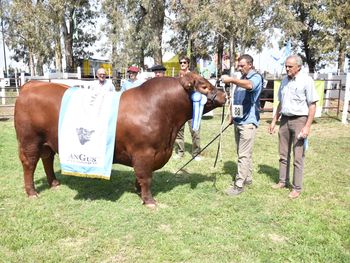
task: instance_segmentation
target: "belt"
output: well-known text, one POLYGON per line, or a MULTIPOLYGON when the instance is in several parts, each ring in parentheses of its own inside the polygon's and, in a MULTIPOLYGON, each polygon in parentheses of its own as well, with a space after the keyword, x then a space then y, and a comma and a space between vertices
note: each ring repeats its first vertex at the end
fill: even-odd
POLYGON ((291 115, 293 116, 283 115, 282 113, 282 117, 285 118, 290 119, 294 119, 302 117, 308 117, 305 115, 291 115))

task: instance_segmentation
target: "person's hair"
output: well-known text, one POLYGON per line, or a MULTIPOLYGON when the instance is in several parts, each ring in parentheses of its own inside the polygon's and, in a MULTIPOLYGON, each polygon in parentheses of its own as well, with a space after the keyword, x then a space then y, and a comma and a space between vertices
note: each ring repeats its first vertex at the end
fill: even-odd
POLYGON ((104 71, 106 74, 106 70, 103 68, 99 68, 96 73, 96 75, 100 74, 101 71, 104 71))
POLYGON ((300 56, 296 55, 292 55, 288 56, 286 60, 290 59, 294 59, 296 63, 299 67, 302 67, 303 63, 302 58, 300 56))
POLYGON ((179 61, 180 64, 180 61, 185 60, 186 60, 188 64, 190 63, 190 59, 186 56, 182 55, 184 56, 180 56, 179 61))
POLYGON ((253 61, 254 61, 252 57, 253 56, 251 56, 248 54, 245 54, 241 55, 238 59, 238 61, 242 61, 240 60, 245 59, 247 63, 253 65, 253 61))

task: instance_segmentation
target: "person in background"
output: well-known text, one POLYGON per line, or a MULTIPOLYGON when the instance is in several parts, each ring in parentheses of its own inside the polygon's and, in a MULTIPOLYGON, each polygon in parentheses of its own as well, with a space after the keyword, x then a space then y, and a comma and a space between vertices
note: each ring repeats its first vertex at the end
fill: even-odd
POLYGON ((163 77, 165 76, 166 68, 162 65, 156 65, 150 68, 150 70, 154 73, 154 77, 163 77))
POLYGON ((232 83, 236 85, 236 88, 233 95, 233 100, 232 111, 234 114, 233 119, 236 147, 238 157, 237 168, 237 174, 232 187, 230 187, 226 193, 231 196, 236 196, 240 194, 244 191, 244 186, 252 184, 253 166, 253 160, 252 156, 253 152, 253 146, 256 135, 256 130, 259 125, 260 116, 259 109, 259 96, 261 92, 263 84, 263 79, 261 75, 254 70, 253 59, 250 55, 244 54, 238 58, 238 70, 242 73, 241 79, 225 75, 221 76, 224 83, 232 83))
POLYGON ((98 79, 94 82, 94 84, 91 88, 91 90, 104 91, 115 91, 115 88, 111 80, 107 80, 106 77, 106 72, 104 68, 99 68, 96 75, 98 79))
MULTIPOLYGON (((192 141, 192 156, 196 161, 200 161, 201 157, 198 155, 201 150, 200 145, 200 128, 197 132, 192 129, 192 119, 187 122, 191 133, 192 141)), ((175 148, 177 148, 177 153, 174 157, 175 159, 182 158, 184 155, 185 150, 184 133, 185 129, 185 125, 183 125, 181 129, 179 131, 176 138, 175 143, 175 148)), ((181 77, 190 72, 189 68, 189 64, 190 60, 187 56, 181 56, 179 60, 180 65, 180 69, 179 76, 181 77)))
POLYGON ((119 91, 123 92, 132 88, 134 88, 141 85, 143 82, 137 78, 139 70, 139 68, 135 66, 130 66, 127 71, 128 75, 128 79, 126 81, 125 80, 121 86, 121 90, 119 91))
POLYGON ((289 195, 289 198, 294 199, 300 196, 302 189, 303 172, 305 151, 304 142, 310 133, 311 124, 312 124, 316 110, 316 103, 319 99, 315 87, 313 79, 309 76, 301 71, 302 63, 302 59, 296 55, 292 55, 287 58, 285 64, 287 75, 282 81, 279 90, 278 95, 279 103, 275 114, 268 130, 270 134, 274 133, 277 120, 281 116, 279 132, 279 153, 280 157, 279 162, 279 182, 271 187, 275 189, 280 189, 289 186, 289 171, 292 149, 293 151, 293 164, 294 168, 293 177, 292 190, 289 195))

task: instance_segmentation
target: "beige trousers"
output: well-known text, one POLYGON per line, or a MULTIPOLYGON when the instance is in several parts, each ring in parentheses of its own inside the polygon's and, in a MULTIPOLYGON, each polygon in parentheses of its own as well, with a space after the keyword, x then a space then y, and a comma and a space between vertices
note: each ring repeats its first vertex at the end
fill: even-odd
POLYGON ((239 187, 243 187, 245 181, 252 181, 253 162, 252 158, 253 148, 256 132, 257 127, 253 124, 249 124, 245 125, 234 125, 235 135, 236 147, 238 156, 237 173, 235 181, 235 185, 239 187))

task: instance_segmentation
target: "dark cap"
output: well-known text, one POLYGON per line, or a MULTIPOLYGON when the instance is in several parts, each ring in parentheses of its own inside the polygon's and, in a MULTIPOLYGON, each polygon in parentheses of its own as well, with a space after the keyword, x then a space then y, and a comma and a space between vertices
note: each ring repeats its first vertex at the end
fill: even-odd
POLYGON ((160 71, 166 71, 166 68, 162 65, 156 65, 152 67, 149 69, 153 72, 160 71))
POLYGON ((130 66, 127 71, 128 72, 138 73, 139 72, 139 68, 135 66, 130 66))

